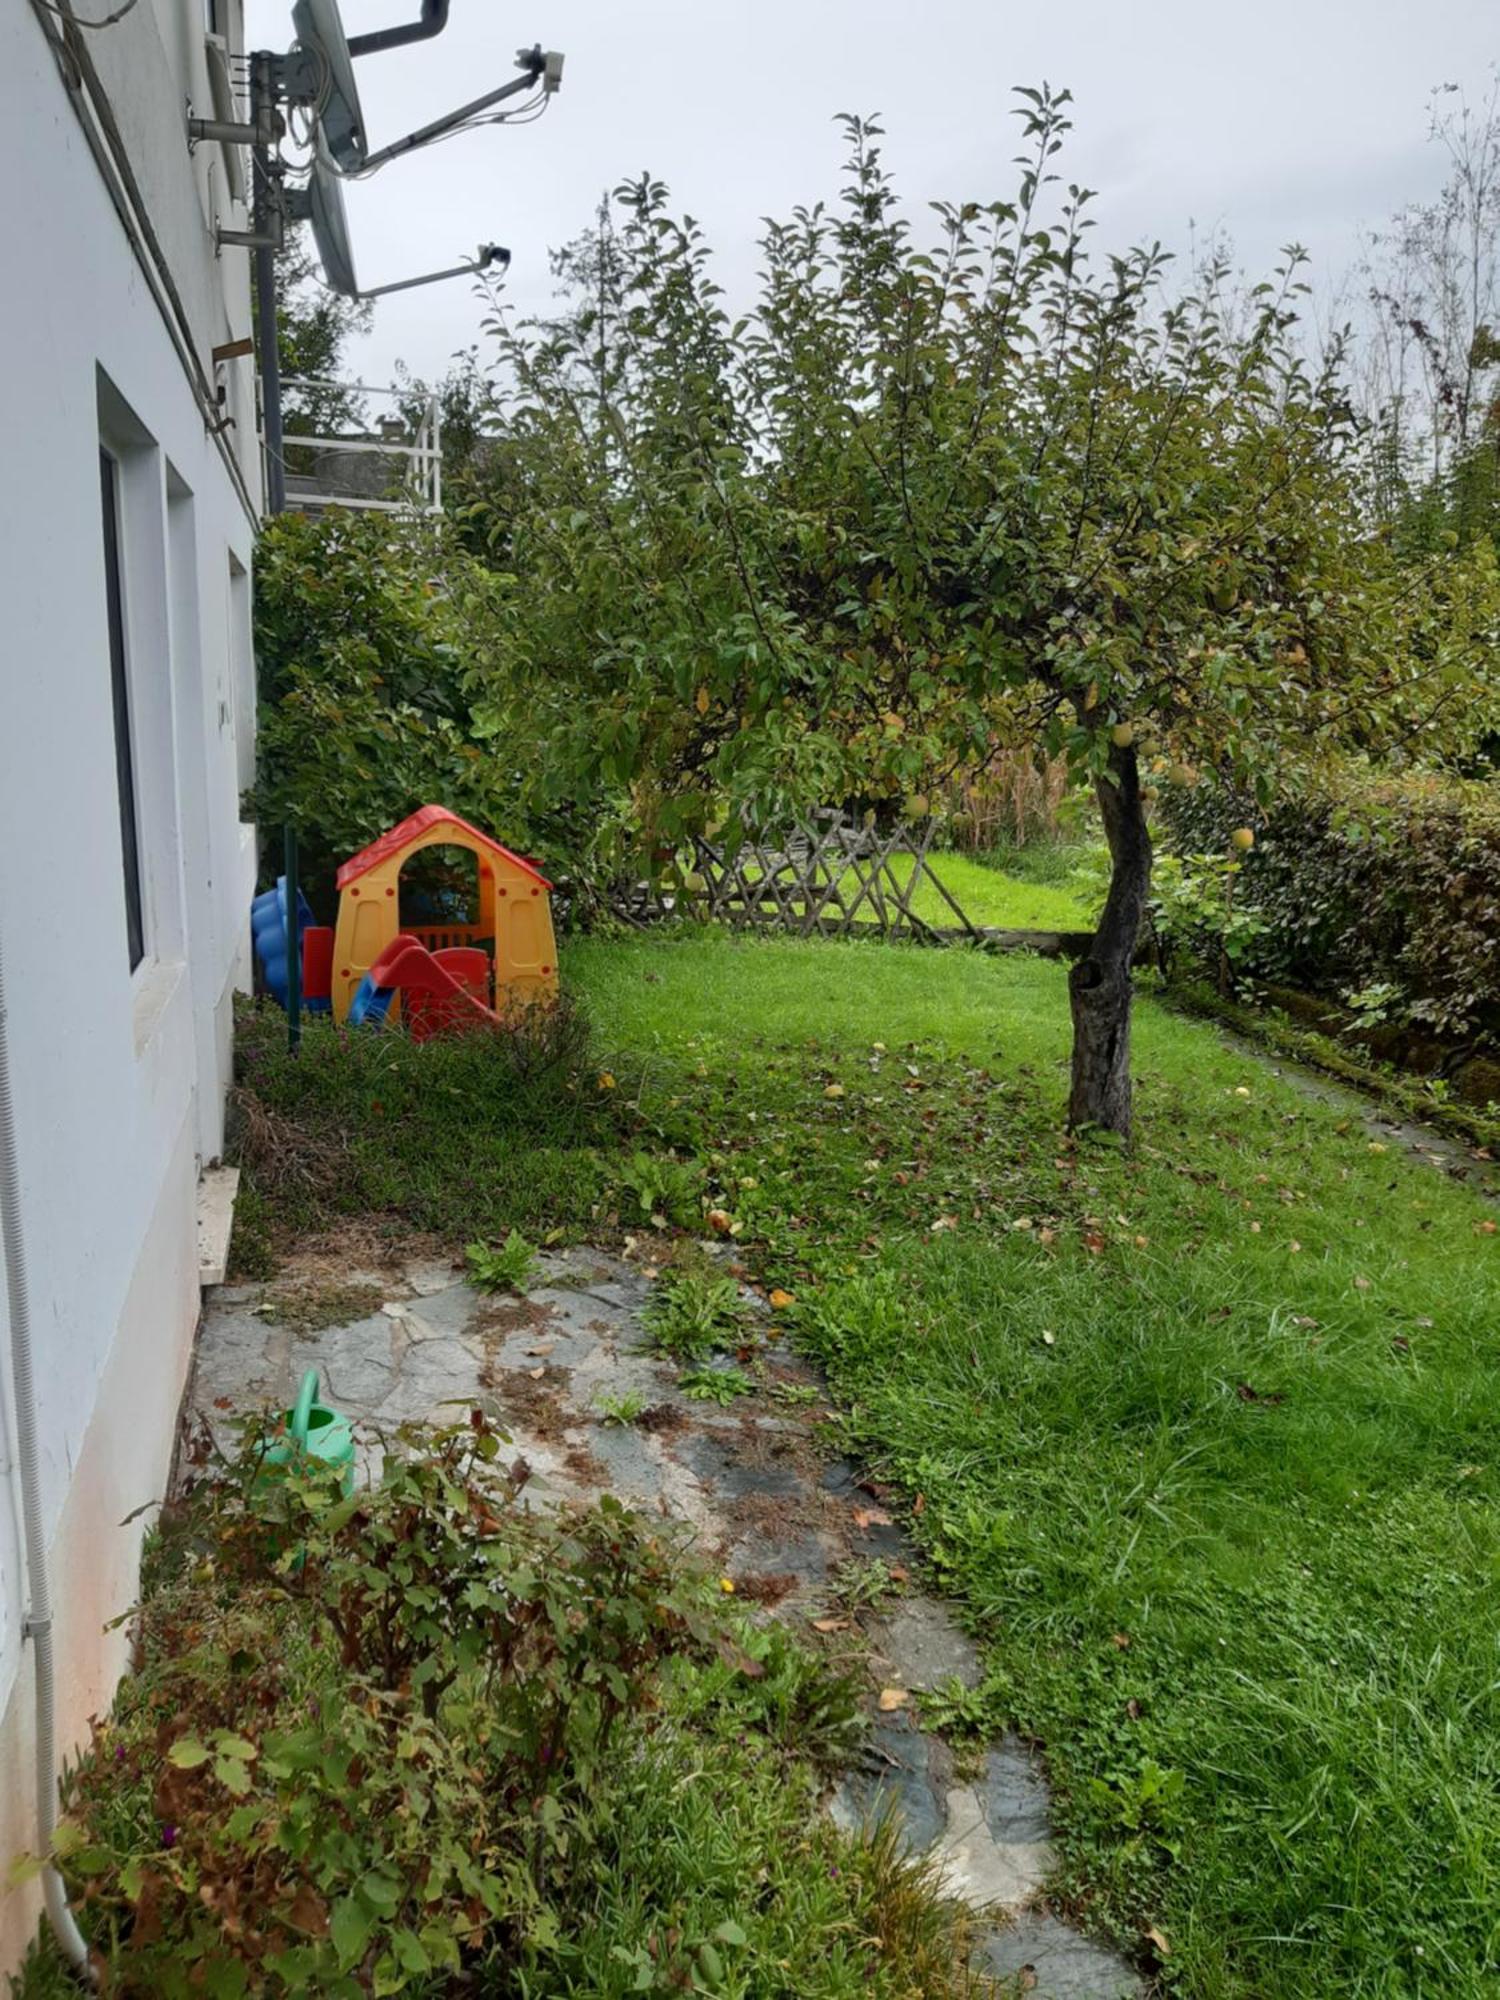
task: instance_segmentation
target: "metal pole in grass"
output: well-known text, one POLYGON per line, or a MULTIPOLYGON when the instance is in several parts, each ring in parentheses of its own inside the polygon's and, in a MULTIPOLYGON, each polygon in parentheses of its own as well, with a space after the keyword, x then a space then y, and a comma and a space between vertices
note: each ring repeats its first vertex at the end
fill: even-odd
POLYGON ((288 939, 287 975, 288 1050, 294 1056, 299 1053, 301 1040, 301 995, 299 890, 297 838, 295 828, 288 824, 284 830, 284 869, 288 939))

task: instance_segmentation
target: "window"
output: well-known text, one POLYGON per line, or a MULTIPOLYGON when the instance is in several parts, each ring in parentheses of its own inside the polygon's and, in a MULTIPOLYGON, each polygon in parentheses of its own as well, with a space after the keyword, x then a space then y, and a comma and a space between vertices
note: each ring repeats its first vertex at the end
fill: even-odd
POLYGON ((133 973, 145 957, 145 923, 131 715, 122 570, 118 464, 112 454, 101 448, 100 457, 106 597, 117 782, 119 803, 129 965, 133 973))

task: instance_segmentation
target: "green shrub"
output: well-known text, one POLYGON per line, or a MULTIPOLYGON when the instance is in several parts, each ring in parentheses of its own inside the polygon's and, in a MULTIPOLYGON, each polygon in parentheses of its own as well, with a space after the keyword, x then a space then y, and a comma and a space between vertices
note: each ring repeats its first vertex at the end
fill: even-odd
POLYGON ((274 829, 291 820, 302 832, 304 886, 323 918, 331 920, 335 866, 425 802, 442 802, 519 849, 558 853, 567 828, 526 817, 519 801, 527 750, 510 739, 497 743, 487 718, 485 688, 499 667, 494 576, 463 553, 444 524, 335 510, 317 518, 289 513, 267 523, 256 551, 255 632, 259 684, 258 777, 246 814, 274 829))
POLYGON ((1263 925, 1245 954, 1245 969, 1256 976, 1338 999, 1380 988, 1384 1021, 1400 1016, 1439 1037, 1493 1043, 1500 1032, 1500 795, 1495 786, 1427 774, 1382 778, 1353 768, 1313 792, 1263 813, 1221 787, 1171 793, 1165 804, 1166 829, 1179 854, 1226 854, 1231 830, 1245 823, 1256 829, 1256 846, 1244 856, 1234 901, 1263 925))
MULTIPOLYGON (((347 1498, 326 1474, 266 1468, 267 1424, 246 1425, 239 1456, 172 1515, 149 1565, 137 1668, 69 1780, 54 1857, 77 1901, 108 1992, 182 2000, 192 1995, 487 1995, 499 2000, 567 1993, 748 1993, 835 1998, 851 1991, 847 1940, 859 1938, 860 1991, 930 2000, 964 1989, 963 1921, 888 1841, 852 1842, 819 1816, 820 1769, 854 1753, 863 1727, 859 1687, 776 1630, 756 1628, 654 1530, 615 1503, 554 1514, 519 1505, 520 1482, 500 1469, 500 1438, 476 1413, 468 1425, 389 1438, 380 1482, 347 1498)), ((21 1992, 45 1993, 51 1963, 45 1953, 28 1963, 21 1992)))
POLYGON ((1148 912, 1160 965, 1168 973, 1179 956, 1213 969, 1225 984, 1233 983, 1256 959, 1272 928, 1268 919, 1242 897, 1236 902, 1235 887, 1243 864, 1239 857, 1196 854, 1185 857, 1166 853, 1155 861, 1148 912))

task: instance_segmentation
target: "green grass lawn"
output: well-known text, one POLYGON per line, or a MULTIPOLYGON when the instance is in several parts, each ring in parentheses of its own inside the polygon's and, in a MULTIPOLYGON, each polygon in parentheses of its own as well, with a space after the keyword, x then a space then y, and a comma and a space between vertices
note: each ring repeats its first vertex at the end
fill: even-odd
MULTIPOLYGON (((971 922, 982 927, 1052 930, 1091 930, 1098 914, 1093 896, 1069 879, 1058 881, 1031 879, 954 851, 930 856, 930 869, 950 892, 971 922)), ((936 926, 951 926, 957 921, 939 893, 924 879, 913 902, 918 915, 936 926)))
MULTIPOLYGON (((1225 1045, 1215 1031, 1144 1003, 1138 1012, 1139 1138, 1134 1153, 1062 1140, 1068 1014, 1061 967, 892 946, 705 938, 578 942, 564 959, 609 1051, 552 1122, 485 1082, 477 1050, 317 1040, 294 1075, 261 1030, 246 1043, 257 1100, 338 1158, 336 1178, 286 1175, 276 1196, 301 1223, 376 1209, 451 1235, 600 1231, 625 1216, 625 1157, 645 1152, 698 1163, 702 1197, 730 1209, 756 1272, 798 1294, 794 1330, 829 1368, 855 1449, 911 1495, 913 1533, 985 1645, 985 1685, 947 1710, 953 1727, 982 1735, 1014 1723, 1044 1744, 1059 1799, 1061 1899, 1144 1954, 1169 1992, 1210 2000, 1488 1994, 1500 1991, 1500 1248, 1490 1204, 1225 1045)), ((245 1240, 272 1218, 252 1170, 245 1240)))

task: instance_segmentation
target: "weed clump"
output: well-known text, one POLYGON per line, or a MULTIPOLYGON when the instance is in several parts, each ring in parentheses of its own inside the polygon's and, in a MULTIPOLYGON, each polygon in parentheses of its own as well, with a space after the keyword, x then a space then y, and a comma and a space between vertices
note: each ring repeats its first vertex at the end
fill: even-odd
MULTIPOLYGON (((501 1439, 476 1410, 466 1425, 393 1434, 378 1485, 348 1496, 324 1472, 267 1463, 276 1430, 263 1418, 244 1425, 240 1451, 169 1516, 148 1565, 136 1670, 69 1779, 53 1859, 76 1896, 106 1990, 184 2000, 195 1993, 485 1995, 694 1991, 842 1997, 845 1939, 859 1938, 863 1988, 891 2000, 966 1990, 964 1921, 886 1841, 853 1842, 818 1814, 820 1773, 855 1751, 862 1725, 859 1690, 779 1630, 756 1627, 658 1531, 615 1502, 550 1514, 519 1504, 525 1475, 504 1470, 501 1439)), ((41 1958, 29 1965, 21 1993, 48 1991, 41 1958)))

